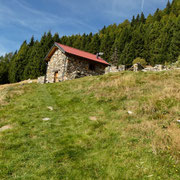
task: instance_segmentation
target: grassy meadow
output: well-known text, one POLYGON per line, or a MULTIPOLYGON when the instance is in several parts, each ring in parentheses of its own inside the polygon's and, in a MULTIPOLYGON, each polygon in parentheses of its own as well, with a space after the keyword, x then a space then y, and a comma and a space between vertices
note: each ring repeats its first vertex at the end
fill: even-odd
POLYGON ((93 77, 88 77, 60 83, 39 85, 35 83, 29 84, 16 84, 9 86, 0 86, 0 128, 8 125, 9 128, 0 132, 0 180, 11 179, 21 180, 72 179, 78 180, 85 179, 96 179, 149 180, 176 180, 180 179, 180 123, 176 122, 180 119, 180 71, 168 71, 166 72, 125 72, 93 77), (49 117, 49 120, 42 120, 49 117))

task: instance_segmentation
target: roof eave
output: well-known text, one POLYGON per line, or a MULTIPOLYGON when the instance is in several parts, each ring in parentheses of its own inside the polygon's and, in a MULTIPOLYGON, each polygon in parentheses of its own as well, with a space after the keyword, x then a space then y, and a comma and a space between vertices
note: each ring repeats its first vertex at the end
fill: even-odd
POLYGON ((56 43, 54 43, 54 44, 49 51, 44 59, 45 61, 49 61, 51 59, 48 57, 51 52, 52 51, 54 47, 56 47, 62 51, 64 54, 65 52, 65 50, 56 43))

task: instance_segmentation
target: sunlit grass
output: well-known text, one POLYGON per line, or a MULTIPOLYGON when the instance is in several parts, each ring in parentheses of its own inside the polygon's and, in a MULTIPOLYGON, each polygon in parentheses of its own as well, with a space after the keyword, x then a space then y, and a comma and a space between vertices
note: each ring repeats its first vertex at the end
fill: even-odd
POLYGON ((1 100, 0 113, 0 127, 11 124, 12 128, 6 131, 0 132, 0 179, 180 179, 180 142, 179 138, 180 130, 180 126, 177 122, 180 117, 180 71, 170 71, 157 73, 127 72, 104 75, 105 76, 89 77, 61 83, 40 85, 36 84, 15 85, 9 89, 3 89, 4 96, 1 100), (50 121, 43 121, 43 118, 50 118, 50 121), (53 111, 49 110, 48 106, 53 107, 53 111), (133 114, 128 114, 129 110, 133 114))

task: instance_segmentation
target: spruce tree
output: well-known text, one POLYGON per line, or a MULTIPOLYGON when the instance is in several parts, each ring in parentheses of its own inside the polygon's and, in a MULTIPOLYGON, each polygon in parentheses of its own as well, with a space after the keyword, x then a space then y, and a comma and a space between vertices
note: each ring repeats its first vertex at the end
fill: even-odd
POLYGON ((118 68, 119 62, 119 55, 117 47, 116 48, 115 46, 114 51, 111 57, 111 63, 118 68))
POLYGON ((168 0, 165 11, 166 14, 170 14, 171 10, 171 4, 169 0, 168 0))
POLYGON ((26 41, 24 41, 20 48, 20 49, 17 54, 16 54, 12 60, 9 71, 9 79, 11 83, 18 82, 22 80, 23 80, 23 75, 26 64, 26 58, 29 46, 28 48, 28 46, 26 41))
POLYGON ((100 50, 100 42, 99 35, 96 33, 92 38, 91 43, 89 45, 89 52, 93 53, 94 54, 98 53, 100 50))
POLYGON ((55 33, 53 37, 53 42, 60 42, 59 34, 57 33, 55 33))
POLYGON ((173 62, 175 62, 180 54, 180 15, 177 20, 176 24, 173 30, 173 36, 171 42, 171 44, 169 50, 170 56, 170 60, 173 62))
POLYGON ((146 19, 143 12, 141 13, 140 22, 144 24, 146 20, 146 19))
POLYGON ((9 65, 12 58, 13 57, 13 53, 9 53, 7 54, 3 57, 2 55, 0 58, 0 84, 4 84, 9 83, 8 73, 9 69, 9 65))
POLYGON ((131 21, 131 26, 134 26, 136 22, 135 17, 134 15, 131 21))

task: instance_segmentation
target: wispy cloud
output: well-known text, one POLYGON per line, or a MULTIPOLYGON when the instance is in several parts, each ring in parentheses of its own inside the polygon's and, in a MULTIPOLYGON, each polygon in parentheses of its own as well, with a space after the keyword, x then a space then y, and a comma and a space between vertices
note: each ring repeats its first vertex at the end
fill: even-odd
POLYGON ((142 13, 144 9, 144 0, 142 0, 141 9, 142 13))
POLYGON ((38 10, 33 7, 28 3, 20 0, 14 0, 12 4, 16 7, 15 8, 11 8, 6 6, 0 2, 0 7, 1 5, 0 12, 0 26, 5 26, 9 24, 15 23, 30 29, 34 31, 38 31, 49 27, 51 30, 51 27, 56 26, 63 25, 82 26, 88 28, 92 30, 93 28, 86 23, 78 19, 76 19, 72 17, 61 17, 57 15, 54 13, 49 13, 42 11, 38 10))
POLYGON ((108 15, 110 11, 112 15, 114 15, 126 17, 130 15, 129 11, 135 10, 139 7, 140 3, 140 0, 112 0, 113 1, 105 0, 98 0, 99 4, 101 4, 103 6, 103 10, 104 12, 108 12, 108 15))
POLYGON ((0 0, 0 55, 4 55, 5 53, 10 51, 14 51, 19 48, 20 44, 25 40, 29 39, 34 34, 36 38, 40 38, 43 33, 49 30, 53 32, 58 32, 62 35, 73 33, 73 29, 77 29, 76 33, 82 33, 78 31, 85 29, 89 29, 89 32, 98 30, 87 22, 72 16, 61 16, 57 13, 53 12, 47 12, 41 9, 38 9, 33 6, 28 1, 16 0, 4 1, 0 0), (15 40, 18 43, 14 43, 15 40))
POLYGON ((10 0, 6 1, 4 0, 0 0, 0 55, 6 52, 13 51, 17 49, 23 41, 29 39, 33 34, 36 38, 40 39, 42 34, 50 29, 53 33, 58 32, 62 35, 69 35, 73 34, 82 33, 96 32, 100 29, 105 25, 116 23, 120 23, 126 19, 131 19, 133 15, 135 15, 139 13, 143 10, 146 15, 153 12, 158 8, 164 8, 168 0, 87 0, 34 0, 10 0))

